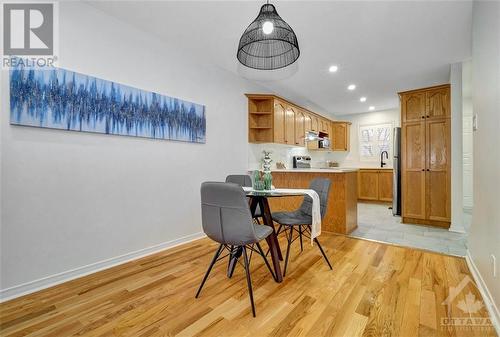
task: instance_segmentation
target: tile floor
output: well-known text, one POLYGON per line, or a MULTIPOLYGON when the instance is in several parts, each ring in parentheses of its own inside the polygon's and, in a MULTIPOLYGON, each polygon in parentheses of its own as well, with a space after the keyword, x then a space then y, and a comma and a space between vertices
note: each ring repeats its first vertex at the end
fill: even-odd
POLYGON ((388 205, 368 203, 358 203, 358 228, 349 235, 355 237, 368 239, 411 247, 425 249, 442 253, 460 256, 466 256, 466 234, 451 232, 445 229, 427 226, 404 224, 401 223, 401 218, 393 216, 391 210, 388 205))

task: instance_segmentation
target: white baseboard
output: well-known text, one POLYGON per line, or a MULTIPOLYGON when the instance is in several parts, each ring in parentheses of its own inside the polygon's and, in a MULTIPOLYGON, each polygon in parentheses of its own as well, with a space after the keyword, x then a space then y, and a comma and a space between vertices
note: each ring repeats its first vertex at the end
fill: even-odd
POLYGON ((475 282, 477 287, 480 292, 486 307, 490 315, 491 320, 494 327, 500 336, 500 312, 483 279, 473 260, 469 250, 467 250, 466 259, 467 264, 475 282))
POLYGON ((207 236, 202 232, 198 232, 177 239, 162 243, 101 261, 45 277, 19 285, 4 289, 0 289, 0 303, 47 288, 81 277, 106 269, 140 258, 196 240, 207 236))

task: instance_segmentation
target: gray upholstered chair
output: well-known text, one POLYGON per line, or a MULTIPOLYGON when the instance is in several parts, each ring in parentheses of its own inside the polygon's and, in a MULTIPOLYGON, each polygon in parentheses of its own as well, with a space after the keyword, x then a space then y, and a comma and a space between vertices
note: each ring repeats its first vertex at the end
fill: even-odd
MULTIPOLYGON (((228 182, 237 184, 243 187, 252 187, 252 180, 250 176, 248 175, 228 175, 225 181, 228 182)), ((254 217, 258 223, 258 217, 262 217, 262 213, 259 205, 257 205, 254 216, 254 217)))
POLYGON ((247 250, 254 252, 262 256, 266 265, 274 279, 276 278, 271 268, 259 243, 262 240, 268 237, 273 231, 271 227, 256 224, 253 222, 247 199, 244 191, 239 185, 231 183, 215 182, 204 182, 201 186, 202 225, 204 231, 209 238, 219 243, 219 246, 212 260, 197 292, 195 297, 198 297, 215 263, 219 260, 227 256, 234 258, 231 247, 236 247, 242 250, 244 261, 244 265, 252 310, 253 315, 255 318, 255 307, 253 299, 253 294, 250 275, 250 262, 248 257, 247 250), (230 252, 226 255, 221 257, 220 256, 224 249, 230 252))
MULTIPOLYGON (((290 212, 276 212, 272 213, 273 222, 274 221, 280 224, 277 234, 279 234, 284 227, 285 229, 285 235, 288 241, 283 276, 285 276, 289 258, 291 243, 298 238, 293 239, 293 230, 297 231, 300 242, 301 252, 303 248, 302 236, 310 237, 310 227, 312 223, 312 198, 305 196, 301 206, 297 210, 290 212)), ((323 219, 326 212, 331 181, 325 178, 316 178, 311 181, 309 188, 314 190, 318 193, 320 201, 320 208, 321 218, 323 219)), ((314 241, 320 250, 330 269, 333 269, 326 255, 317 238, 315 238, 314 241)))

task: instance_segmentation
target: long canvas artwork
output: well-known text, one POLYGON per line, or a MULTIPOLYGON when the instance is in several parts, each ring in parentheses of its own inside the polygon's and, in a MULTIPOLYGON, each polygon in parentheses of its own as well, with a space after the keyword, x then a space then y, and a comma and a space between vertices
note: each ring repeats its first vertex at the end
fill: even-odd
POLYGON ((10 124, 79 131, 152 138, 200 143, 205 143, 206 127, 205 106, 159 94, 138 89, 59 68, 45 70, 21 67, 10 69, 10 124))

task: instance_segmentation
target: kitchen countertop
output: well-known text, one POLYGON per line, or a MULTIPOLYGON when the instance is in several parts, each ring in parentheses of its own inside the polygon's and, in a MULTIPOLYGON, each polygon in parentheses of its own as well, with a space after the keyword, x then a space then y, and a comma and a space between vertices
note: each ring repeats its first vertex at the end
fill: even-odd
POLYGON ((356 168, 294 168, 290 169, 272 169, 271 172, 288 172, 313 173, 343 173, 352 172, 356 172, 359 170, 356 168))

